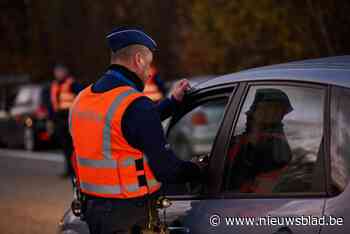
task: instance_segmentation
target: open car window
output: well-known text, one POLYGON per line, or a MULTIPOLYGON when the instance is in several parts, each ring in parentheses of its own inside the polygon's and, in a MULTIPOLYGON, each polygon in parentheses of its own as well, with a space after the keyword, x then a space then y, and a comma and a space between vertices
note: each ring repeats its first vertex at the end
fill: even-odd
MULTIPOLYGON (((223 96, 201 102, 195 104, 179 117, 171 118, 167 134, 169 143, 176 156, 183 160, 188 161, 199 156, 210 155, 214 142, 222 121, 229 98, 229 95, 223 96)), ((189 195, 198 194, 201 189, 201 185, 194 185, 188 184, 168 185, 165 191, 167 195, 189 195)))
POLYGON ((168 134, 168 141, 177 156, 184 160, 190 160, 194 157, 200 155, 208 155, 210 153, 224 113, 228 100, 228 98, 221 98, 203 103, 199 105, 184 115, 170 130, 168 134))

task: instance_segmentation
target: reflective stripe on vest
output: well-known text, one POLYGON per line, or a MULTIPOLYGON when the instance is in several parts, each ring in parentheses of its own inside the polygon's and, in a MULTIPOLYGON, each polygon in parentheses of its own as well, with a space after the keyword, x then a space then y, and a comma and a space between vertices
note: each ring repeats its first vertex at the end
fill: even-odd
POLYGON ((112 159, 112 156, 110 151, 111 149, 111 138, 110 140, 111 134, 111 123, 113 119, 114 114, 116 111, 121 102, 128 96, 134 93, 137 93, 137 91, 130 89, 116 97, 107 113, 104 127, 103 132, 103 154, 104 158, 111 159, 112 159))
MULTIPOLYGON (((100 95, 98 94, 91 94, 90 90, 85 90, 79 95, 74 103, 69 116, 70 128, 74 141, 74 128, 79 128, 78 121, 74 126, 74 118, 83 118, 93 122, 102 124, 101 128, 102 140, 101 154, 102 158, 97 159, 89 158, 88 155, 82 155, 77 152, 78 173, 80 178, 80 186, 83 192, 97 196, 119 198, 127 198, 140 196, 157 191, 161 185, 155 178, 147 162, 147 157, 137 150, 126 144, 118 145, 116 147, 124 147, 117 157, 112 151, 112 144, 117 144, 114 142, 126 142, 122 136, 113 135, 112 131, 120 131, 115 130, 115 121, 116 116, 123 116, 120 108, 123 104, 125 112, 127 107, 125 103, 130 103, 136 98, 143 95, 131 88, 122 87, 124 88, 115 88, 122 92, 112 91, 118 93, 113 100, 109 98, 108 104, 108 108, 103 114, 96 113, 88 108, 80 108, 80 101, 90 95, 100 95), (139 175, 145 178, 146 184, 139 185, 139 175), (136 160, 142 162, 142 168, 136 168, 136 160), (135 154, 129 154, 126 152, 135 152, 135 154), (117 140, 113 138, 113 136, 117 136, 117 140), (118 177, 113 179, 113 175, 118 177), (135 174, 131 174, 135 170, 135 174), (91 181, 89 178, 93 178, 91 181)), ((74 145, 79 152, 79 146, 74 145)), ((95 111, 102 108, 98 107, 95 111)), ((85 129, 89 126, 84 125, 85 129)))
MULTIPOLYGON (((118 170, 118 166, 116 160, 102 159, 104 160, 94 160, 83 158, 79 156, 78 155, 77 160, 79 166, 92 167, 99 169, 111 169, 118 170)), ((81 188, 96 193, 113 194, 117 194, 121 192, 121 188, 119 185, 115 185, 107 186, 90 184, 82 181, 81 188)), ((130 157, 123 161, 122 165, 119 167, 127 167, 131 166, 135 164, 135 161, 133 157, 130 157)), ((131 185, 126 185, 126 189, 130 192, 134 192, 138 190, 139 188, 139 184, 129 184, 131 185)), ((155 185, 154 182, 158 183, 156 180, 149 183, 155 185)))

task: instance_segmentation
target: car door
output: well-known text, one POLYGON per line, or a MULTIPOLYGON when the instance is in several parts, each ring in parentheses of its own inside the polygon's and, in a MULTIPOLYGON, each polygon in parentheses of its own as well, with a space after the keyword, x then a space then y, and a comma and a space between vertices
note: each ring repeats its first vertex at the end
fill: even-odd
MULTIPOLYGON (((186 160, 190 160, 199 156, 205 155, 211 157, 213 147, 217 141, 217 135, 221 130, 223 123, 233 99, 236 88, 235 84, 223 87, 217 87, 213 89, 209 89, 196 91, 186 97, 181 109, 175 114, 167 124, 167 135, 169 144, 179 158, 186 160)), ((205 230, 198 229, 196 225, 196 219, 192 212, 196 213, 200 211, 199 205, 203 202, 207 201, 207 179, 203 179, 203 183, 194 183, 190 184, 168 185, 164 190, 164 194, 171 201, 172 205, 168 208, 159 212, 161 220, 165 221, 172 233, 205 233, 205 230)))
POLYGON ((331 128, 330 141, 329 174, 330 174, 328 182, 329 197, 326 201, 325 210, 325 215, 330 219, 329 225, 322 227, 321 233, 329 234, 330 233, 339 234, 348 233, 350 229, 350 223, 346 221, 349 219, 349 209, 350 187, 348 186, 350 179, 350 159, 349 154, 350 136, 349 132, 350 122, 350 111, 349 107, 350 99, 350 89, 342 87, 333 86, 331 93, 331 128))
MULTIPOLYGON (((241 84, 226 109, 225 115, 211 152, 207 190, 199 195, 192 196, 188 195, 170 197, 174 204, 164 212, 170 228, 178 233, 261 233, 319 233, 320 225, 315 225, 316 219, 322 215, 326 195, 325 186, 325 171, 324 154, 326 150, 325 138, 328 119, 327 114, 327 91, 326 87, 308 84, 290 83, 258 83, 241 84), (242 191, 238 188, 230 185, 237 178, 244 178, 244 172, 234 173, 230 170, 235 166, 229 159, 230 152, 237 136, 243 135, 246 129, 247 114, 256 108, 258 97, 257 93, 262 90, 276 91, 283 94, 284 101, 289 101, 290 105, 278 128, 285 136, 282 142, 283 147, 287 147, 291 150, 267 150, 269 144, 261 148, 270 152, 285 152, 289 151, 291 155, 278 178, 272 184, 270 191, 242 191)), ((260 112, 262 119, 272 118, 271 114, 260 112)), ((277 130, 271 136, 280 135, 277 130)), ((266 102, 263 108, 270 108, 266 102)), ((268 164, 260 161, 261 165, 268 164)))

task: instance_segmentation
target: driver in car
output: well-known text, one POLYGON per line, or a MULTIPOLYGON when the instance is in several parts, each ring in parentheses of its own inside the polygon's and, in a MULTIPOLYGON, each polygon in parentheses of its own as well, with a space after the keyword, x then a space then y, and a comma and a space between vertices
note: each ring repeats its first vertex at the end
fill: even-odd
POLYGON ((292 159, 292 153, 287 139, 284 133, 282 119, 293 110, 292 106, 288 97, 283 91, 273 88, 262 88, 257 90, 252 104, 246 114, 246 127, 244 132, 240 135, 234 136, 231 142, 228 156, 229 168, 229 189, 232 191, 238 191, 242 193, 271 193, 276 184, 292 159))

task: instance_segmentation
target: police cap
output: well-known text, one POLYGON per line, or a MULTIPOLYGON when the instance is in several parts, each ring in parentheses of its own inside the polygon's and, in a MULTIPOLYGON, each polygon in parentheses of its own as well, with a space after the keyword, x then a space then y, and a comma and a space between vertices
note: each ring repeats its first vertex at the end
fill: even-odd
POLYGON ((120 27, 116 28, 106 36, 106 38, 108 42, 109 48, 114 52, 121 49, 131 45, 137 44, 142 45, 148 48, 152 51, 154 51, 157 49, 157 45, 155 41, 141 29, 136 27, 128 27, 122 26, 124 27, 120 27))

